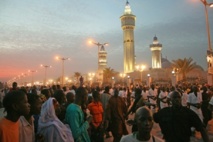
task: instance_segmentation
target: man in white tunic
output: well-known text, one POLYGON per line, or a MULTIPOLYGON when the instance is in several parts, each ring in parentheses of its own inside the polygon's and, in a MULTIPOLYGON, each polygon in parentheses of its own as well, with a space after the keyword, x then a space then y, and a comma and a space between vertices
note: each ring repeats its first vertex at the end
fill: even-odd
MULTIPOLYGON (((197 114, 201 121, 202 123, 203 121, 203 117, 201 109, 202 97, 202 95, 199 91, 197 86, 194 86, 193 88, 193 92, 188 95, 188 98, 187 103, 191 110, 192 110, 197 114)), ((195 129, 193 128, 191 129, 194 134, 195 130, 195 129)))
POLYGON ((167 94, 165 87, 163 87, 159 95, 160 105, 160 109, 164 109, 162 108, 168 107, 167 100, 167 96, 168 92, 167 94))
POLYGON ((155 110, 156 106, 156 102, 157 90, 156 91, 155 86, 156 85, 152 84, 148 92, 148 97, 147 95, 148 101, 152 106, 151 107, 152 110, 155 110))

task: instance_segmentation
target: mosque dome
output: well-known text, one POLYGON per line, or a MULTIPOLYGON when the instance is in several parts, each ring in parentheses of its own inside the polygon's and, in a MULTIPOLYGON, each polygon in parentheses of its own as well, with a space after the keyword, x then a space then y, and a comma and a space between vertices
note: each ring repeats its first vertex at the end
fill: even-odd
POLYGON ((163 68, 171 68, 172 64, 167 58, 161 58, 162 69, 163 68))

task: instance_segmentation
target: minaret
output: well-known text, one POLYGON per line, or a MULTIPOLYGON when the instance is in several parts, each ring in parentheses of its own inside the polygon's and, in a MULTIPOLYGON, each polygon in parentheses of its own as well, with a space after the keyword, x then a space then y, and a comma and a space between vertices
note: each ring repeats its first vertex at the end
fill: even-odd
POLYGON ((102 44, 98 43, 95 45, 98 45, 98 69, 96 73, 96 78, 98 82, 102 83, 103 81, 103 71, 107 66, 107 53, 104 47, 104 45, 107 45, 107 43, 102 44))
POLYGON ((154 69, 158 68, 162 68, 161 63, 161 54, 162 44, 159 43, 157 38, 155 34, 155 37, 153 39, 153 44, 150 45, 150 49, 152 52, 152 68, 154 69))
POLYGON ((136 16, 132 14, 130 6, 128 1, 127 0, 125 8, 124 13, 120 18, 121 22, 121 26, 123 30, 123 43, 124 53, 123 57, 124 69, 124 73, 129 73, 134 71, 135 67, 135 59, 134 42, 134 32, 136 16))
POLYGON ((105 50, 104 45, 101 45, 100 50, 99 48, 98 59, 98 70, 102 70, 103 71, 107 66, 107 52, 105 50))

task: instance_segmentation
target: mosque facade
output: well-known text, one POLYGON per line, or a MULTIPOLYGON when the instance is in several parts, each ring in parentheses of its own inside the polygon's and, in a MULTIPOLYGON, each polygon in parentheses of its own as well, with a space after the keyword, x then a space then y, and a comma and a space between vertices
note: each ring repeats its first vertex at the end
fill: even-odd
MULTIPOLYGON (((134 33, 136 16, 132 14, 132 13, 129 2, 127 0, 124 12, 124 14, 120 17, 122 30, 123 30, 123 59, 124 73, 127 73, 132 78, 132 82, 137 82, 141 76, 144 80, 141 81, 142 84, 150 84, 150 82, 154 83, 165 84, 173 84, 174 86, 174 80, 176 82, 181 79, 181 75, 176 73, 172 75, 172 64, 167 58, 163 58, 161 53, 162 49, 162 45, 158 40, 157 36, 155 35, 153 39, 153 43, 151 44, 150 45, 150 49, 152 53, 151 59, 152 61, 152 65, 150 69, 144 70, 140 75, 140 72, 135 70, 135 54, 134 33)), ((200 79, 201 78, 205 78, 205 72, 204 72, 200 70, 195 70, 188 73, 188 76, 192 78, 199 74, 200 79)))

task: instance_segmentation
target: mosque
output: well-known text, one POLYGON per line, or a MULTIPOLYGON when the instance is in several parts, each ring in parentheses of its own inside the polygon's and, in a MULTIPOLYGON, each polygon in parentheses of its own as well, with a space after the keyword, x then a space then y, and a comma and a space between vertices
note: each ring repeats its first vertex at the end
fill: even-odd
MULTIPOLYGON (((123 73, 124 73, 129 77, 125 79, 131 81, 128 83, 135 83, 139 82, 143 84, 150 85, 150 83, 167 84, 176 84, 177 82, 178 81, 182 79, 178 72, 174 72, 172 67, 172 63, 166 58, 163 58, 162 55, 161 50, 163 49, 163 45, 159 42, 157 36, 155 35, 153 39, 153 43, 151 44, 150 45, 150 50, 152 53, 151 59, 152 61, 152 66, 148 69, 146 69, 139 71, 136 69, 135 52, 135 46, 134 33, 136 16, 132 14, 131 8, 129 2, 127 1, 125 6, 124 13, 120 18, 121 22, 121 27, 123 31, 123 73)), ((107 54, 104 48, 105 47, 101 47, 99 51, 98 62, 98 70, 97 72, 99 77, 99 81, 103 81, 103 69, 107 67, 107 54)), ((188 73, 187 76, 193 78, 204 79, 206 75, 206 72, 202 70, 197 70, 197 69, 188 73)))

